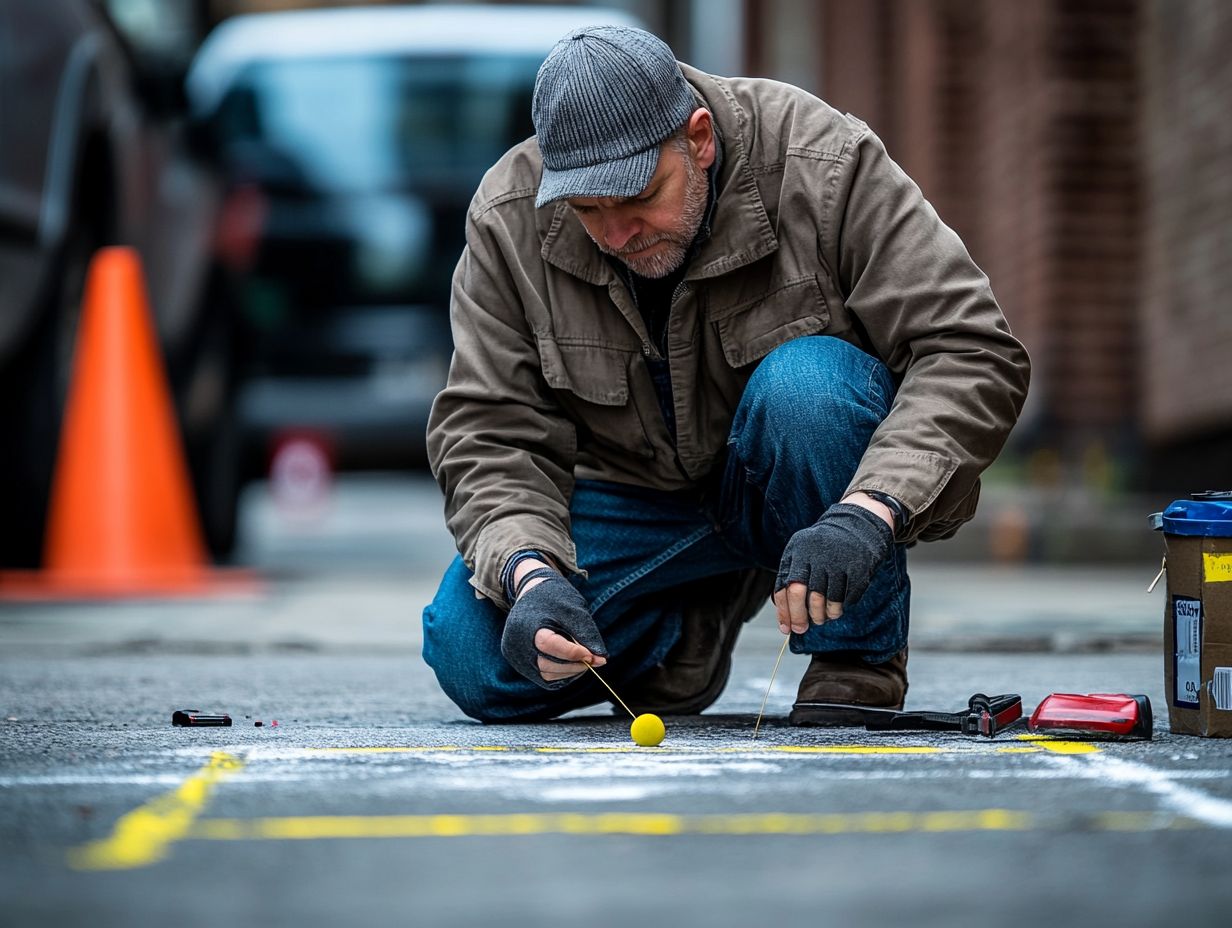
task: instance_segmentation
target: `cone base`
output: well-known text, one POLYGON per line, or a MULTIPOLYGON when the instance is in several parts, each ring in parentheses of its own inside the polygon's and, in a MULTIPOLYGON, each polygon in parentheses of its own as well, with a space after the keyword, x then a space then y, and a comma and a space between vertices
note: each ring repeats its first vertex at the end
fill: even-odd
POLYGON ((186 568, 188 569, 129 572, 74 572, 59 570, 0 572, 0 601, 52 601, 113 599, 210 598, 216 596, 253 596, 264 592, 264 581, 254 570, 238 569, 186 568))

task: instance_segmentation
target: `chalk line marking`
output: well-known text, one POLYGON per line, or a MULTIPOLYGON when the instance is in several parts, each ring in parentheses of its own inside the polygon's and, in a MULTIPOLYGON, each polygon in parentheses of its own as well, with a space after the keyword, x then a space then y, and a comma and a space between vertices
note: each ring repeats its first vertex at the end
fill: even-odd
MULTIPOLYGON (((1061 780, 1074 778, 1066 767, 1030 768, 956 769, 948 766, 943 768, 905 769, 900 767, 890 770, 845 769, 827 770, 826 777, 835 780, 864 781, 921 781, 962 779, 985 780, 1061 780)), ((175 776, 111 775, 103 773, 74 775, 23 775, 0 777, 0 789, 13 789, 73 786, 177 786, 182 780, 175 776)), ((245 770, 244 784, 267 783, 272 784, 321 781, 321 770, 314 768, 297 771, 278 769, 264 769, 250 758, 245 770)), ((1229 777, 1229 769, 1202 769, 1170 771, 1170 780, 1225 782, 1229 777)), ((475 786, 477 791, 487 786, 475 786)))
POLYGON ((686 835, 738 836, 788 836, 976 832, 1015 832, 1079 826, 1094 830, 1135 831, 1200 828, 1204 824, 1189 817, 1155 812, 1109 812, 1061 818, 1008 809, 950 811, 807 814, 780 812, 737 814, 684 815, 668 813, 596 813, 327 816, 201 820, 193 825, 187 838, 218 841, 492 837, 543 835, 607 836, 620 835, 652 837, 686 835))
POLYGON ((1050 752, 1068 755, 1100 753, 1100 748, 1095 744, 1088 742, 1057 739, 1047 735, 1039 735, 1029 734, 1017 736, 1018 740, 1029 742, 1038 747, 1050 752))
POLYGON ((224 752, 214 752, 207 764, 184 780, 176 789, 155 798, 119 818, 109 837, 71 849, 68 853, 68 864, 76 870, 113 870, 143 867, 163 859, 167 854, 169 846, 185 836, 204 807, 216 784, 222 779, 239 771, 244 765, 240 759, 224 752))
POLYGON ((297 757, 313 754, 344 754, 494 752, 513 754, 639 754, 644 756, 665 755, 728 755, 733 754, 754 755, 770 753, 801 754, 874 755, 939 755, 971 752, 975 745, 949 747, 914 745, 879 745, 852 744, 848 745, 763 745, 755 747, 721 747, 693 748, 617 746, 519 746, 501 745, 375 746, 306 748, 293 752, 297 757))
POLYGON ((1177 783, 1167 771, 1158 770, 1138 763, 1100 754, 1081 761, 1055 757, 1052 762, 1063 765, 1066 769, 1077 768, 1079 776, 1115 786, 1132 786, 1141 788, 1158 797, 1165 806, 1206 825, 1222 828, 1232 828, 1232 802, 1212 796, 1195 788, 1177 783))
MULTIPOLYGON (((822 835, 1046 830, 1059 828, 1113 831, 1146 831, 1211 827, 1232 828, 1232 803, 1175 782, 1168 772, 1107 756, 1091 744, 1024 736, 1026 750, 1040 750, 1058 775, 1140 787, 1160 798, 1168 810, 1112 811, 1062 816, 1007 809, 951 810, 924 812, 687 814, 663 813, 532 813, 500 814, 270 817, 254 819, 198 819, 217 783, 245 767, 244 761, 223 751, 212 754, 208 763, 170 791, 121 816, 109 837, 69 850, 69 864, 76 869, 115 870, 148 866, 166 858, 172 845, 181 840, 294 840, 364 838, 500 837, 518 835, 822 835)), ((762 746, 754 751, 742 748, 674 749, 675 755, 790 754, 993 754, 1005 748, 988 743, 981 750, 893 745, 762 746)), ((401 753, 496 751, 506 757, 544 753, 539 747, 445 745, 360 748, 310 748, 297 752, 300 756, 374 752, 401 753)), ((552 753, 621 753, 653 758, 657 749, 609 748, 553 748, 552 753)))

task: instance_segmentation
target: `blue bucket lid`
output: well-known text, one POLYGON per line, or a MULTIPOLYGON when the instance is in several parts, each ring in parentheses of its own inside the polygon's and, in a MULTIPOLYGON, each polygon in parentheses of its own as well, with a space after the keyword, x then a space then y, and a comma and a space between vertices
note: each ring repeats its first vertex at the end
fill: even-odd
POLYGON ((1161 525, 1154 525, 1155 528, 1162 528, 1165 533, 1184 536, 1232 537, 1232 499, 1228 500, 1206 499, 1208 500, 1177 500, 1167 507, 1162 514, 1161 525))

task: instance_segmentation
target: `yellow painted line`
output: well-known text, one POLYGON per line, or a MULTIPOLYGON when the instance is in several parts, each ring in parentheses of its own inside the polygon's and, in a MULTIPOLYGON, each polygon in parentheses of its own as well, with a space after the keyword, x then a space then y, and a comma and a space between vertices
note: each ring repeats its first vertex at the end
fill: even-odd
POLYGON ((166 856, 168 846, 185 836, 204 807, 214 787, 220 780, 243 768, 242 760, 223 752, 211 754, 210 761, 172 791, 157 797, 120 818, 109 837, 71 849, 68 853, 68 864, 75 869, 92 870, 130 869, 155 863, 166 856))
POLYGON ((1162 812, 1131 812, 1113 811, 1098 814, 1094 819, 1099 830, 1133 832, 1148 830, 1149 824, 1158 829, 1190 829, 1207 827, 1202 821, 1185 816, 1162 812))
POLYGON ((1045 735, 1019 735, 1018 740, 1028 744, 1007 744, 994 742, 984 738, 942 746, 931 744, 751 744, 747 747, 732 746, 717 748, 630 747, 522 746, 515 744, 474 744, 468 747, 457 744, 434 744, 361 748, 304 748, 304 752, 318 754, 422 754, 472 752, 497 752, 509 754, 681 754, 697 757, 713 754, 758 754, 762 753, 855 755, 864 754, 942 754, 977 753, 986 747, 999 754, 1032 754, 1048 751, 1058 754, 1096 754, 1101 749, 1093 743, 1081 741, 1065 741, 1045 735))
POLYGON ((1057 753, 1070 755, 1077 754, 1099 753, 1101 748, 1089 742, 1071 741, 1056 739, 1043 735, 1035 735, 1027 734, 1018 736, 1018 740, 1029 741, 1041 748, 1057 753))
POLYGON ((692 834, 728 836, 878 834, 921 832, 934 833, 972 831, 1021 831, 1039 827, 1043 821, 1031 813, 1001 809, 967 811, 913 812, 878 812, 847 814, 758 813, 731 815, 684 815, 661 813, 347 816, 264 818, 252 820, 221 819, 197 821, 187 837, 206 840, 287 840, 467 837, 499 837, 555 834, 596 836, 607 835, 664 836, 692 834))
MULTIPOLYGON (((738 753, 742 754, 772 752, 802 754, 831 754, 850 755, 873 754, 934 754, 955 753, 970 748, 970 744, 964 747, 864 745, 762 745, 736 746, 713 748, 688 748, 620 746, 516 746, 494 745, 458 746, 401 746, 306 748, 305 753, 345 754, 354 753, 413 753, 417 754, 447 752, 502 752, 514 754, 653 754, 704 755, 738 753)), ((1034 749, 1020 748, 1024 751, 1034 749)))
POLYGON ((947 749, 931 746, 880 746, 858 745, 828 745, 826 746, 771 746, 769 750, 785 753, 820 754, 937 754, 946 753, 947 749))
MULTIPOLYGON (((655 752, 698 755, 736 753, 740 754, 769 752, 808 754, 932 754, 945 753, 947 749, 933 746, 894 746, 848 745, 805 746, 795 745, 760 745, 747 747, 728 747, 707 749, 675 749, 653 748, 655 752)), ((574 747, 539 747, 531 749, 535 753, 598 753, 602 754, 623 753, 644 753, 647 748, 602 747, 578 748, 574 747)))
MULTIPOLYGON (((201 820, 192 826, 187 838, 204 840, 309 840, 336 839, 491 837, 546 835, 606 836, 619 835, 650 837, 682 835, 739 836, 779 835, 786 836, 979 832, 1015 832, 1071 827, 1071 820, 1008 809, 985 809, 920 812, 882 812, 821 814, 771 813, 692 815, 657 813, 341 816, 201 820)), ((1157 811, 1119 812, 1073 817, 1072 822, 1099 831, 1135 832, 1206 828, 1196 819, 1157 811)))
MULTIPOLYGON (((632 748, 626 747, 590 747, 586 748, 542 746, 526 749, 534 753, 577 753, 600 754, 627 753, 638 753, 648 749, 637 747, 632 748)), ((658 752, 662 752, 658 747, 649 749, 658 752)))
POLYGON ((308 748, 303 750, 313 753, 430 753, 443 752, 455 752, 465 750, 475 750, 479 748, 467 748, 451 745, 442 746, 385 746, 363 747, 342 747, 308 748))

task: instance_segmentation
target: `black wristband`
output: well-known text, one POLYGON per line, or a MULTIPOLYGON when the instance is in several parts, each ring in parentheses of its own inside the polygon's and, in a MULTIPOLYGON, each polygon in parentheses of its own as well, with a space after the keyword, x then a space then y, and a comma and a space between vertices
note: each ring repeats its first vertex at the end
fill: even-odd
POLYGON ((900 501, 894 497, 881 491, 873 490, 864 490, 865 495, 887 506, 891 511, 895 521, 894 533, 896 538, 905 531, 911 520, 911 515, 900 501))
POLYGON ((533 569, 523 576, 520 581, 516 584, 513 597, 514 601, 520 596, 523 589, 530 580, 538 578, 546 578, 556 576, 560 576, 559 572, 547 567, 542 567, 533 569))
POLYGON ((518 564, 524 560, 535 559, 546 562, 547 558, 537 549, 528 548, 517 551, 507 559, 500 573, 500 584, 507 600, 511 605, 515 598, 513 576, 518 564))

